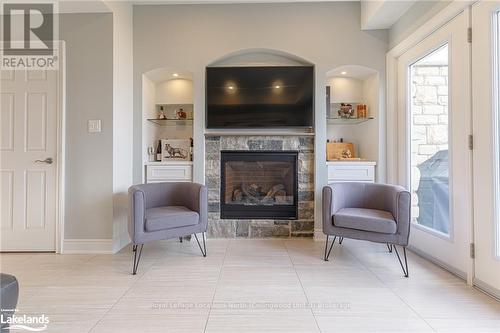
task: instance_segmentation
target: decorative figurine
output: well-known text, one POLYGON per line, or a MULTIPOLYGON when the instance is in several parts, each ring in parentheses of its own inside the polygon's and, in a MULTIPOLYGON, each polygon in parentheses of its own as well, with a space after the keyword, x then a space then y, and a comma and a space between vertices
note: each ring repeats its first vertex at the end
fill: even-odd
POLYGON ((341 103, 340 108, 338 111, 338 114, 340 118, 344 118, 348 119, 352 117, 354 114, 354 109, 353 109, 351 104, 341 103))

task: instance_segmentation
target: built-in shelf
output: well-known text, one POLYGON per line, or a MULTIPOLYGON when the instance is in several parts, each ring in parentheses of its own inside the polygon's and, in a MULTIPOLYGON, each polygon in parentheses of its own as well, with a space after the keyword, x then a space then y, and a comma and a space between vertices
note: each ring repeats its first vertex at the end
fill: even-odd
POLYGON ((373 117, 359 118, 349 118, 334 117, 330 118, 327 118, 328 125, 329 124, 334 125, 354 125, 363 123, 368 121, 374 119, 373 117))
POLYGON ((167 126, 188 125, 192 125, 193 121, 193 119, 148 119, 146 120, 160 126, 167 126))
POLYGON ((145 162, 144 164, 149 166, 153 166, 178 165, 193 165, 193 161, 189 161, 178 160, 174 161, 153 161, 145 162))
POLYGON ((231 129, 206 129, 204 135, 207 136, 314 136, 315 134, 312 129, 304 130, 295 130, 291 129, 287 130, 274 129, 246 129, 237 130, 231 129))

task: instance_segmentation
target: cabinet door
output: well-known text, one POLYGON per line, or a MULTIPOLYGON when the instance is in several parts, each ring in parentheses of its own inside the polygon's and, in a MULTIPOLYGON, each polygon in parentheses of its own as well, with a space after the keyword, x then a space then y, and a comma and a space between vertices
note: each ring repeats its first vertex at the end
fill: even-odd
POLYGON ((160 166, 147 166, 147 183, 164 182, 174 182, 183 181, 188 182, 192 181, 192 165, 162 165, 160 166))
POLYGON ((328 183, 348 181, 363 182, 374 182, 374 166, 370 165, 339 165, 328 165, 328 183))

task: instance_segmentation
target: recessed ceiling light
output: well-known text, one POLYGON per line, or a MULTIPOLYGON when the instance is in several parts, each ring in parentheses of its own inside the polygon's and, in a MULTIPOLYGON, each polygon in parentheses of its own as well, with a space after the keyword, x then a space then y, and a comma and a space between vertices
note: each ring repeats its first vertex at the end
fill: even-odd
POLYGON ((348 73, 346 71, 342 71, 341 73, 342 75, 346 75, 348 73))
POLYGON ((277 89, 281 88, 281 86, 279 85, 275 85, 276 90, 277 89))
POLYGON ((227 88, 230 90, 234 90, 234 86, 228 86, 227 88))
POLYGON ((172 76, 177 77, 180 75, 177 73, 173 73, 172 76))

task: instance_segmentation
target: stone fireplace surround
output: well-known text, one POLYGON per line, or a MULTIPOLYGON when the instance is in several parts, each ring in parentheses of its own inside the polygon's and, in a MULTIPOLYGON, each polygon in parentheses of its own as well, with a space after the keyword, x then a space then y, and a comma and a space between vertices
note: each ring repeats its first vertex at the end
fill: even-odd
POLYGON ((208 188, 208 236, 215 238, 269 238, 313 237, 314 225, 314 138, 310 136, 278 136, 266 136, 254 135, 248 136, 226 135, 210 135, 205 137, 205 182, 208 188), (276 220, 220 219, 221 150, 266 151, 298 151, 298 220, 276 220))

